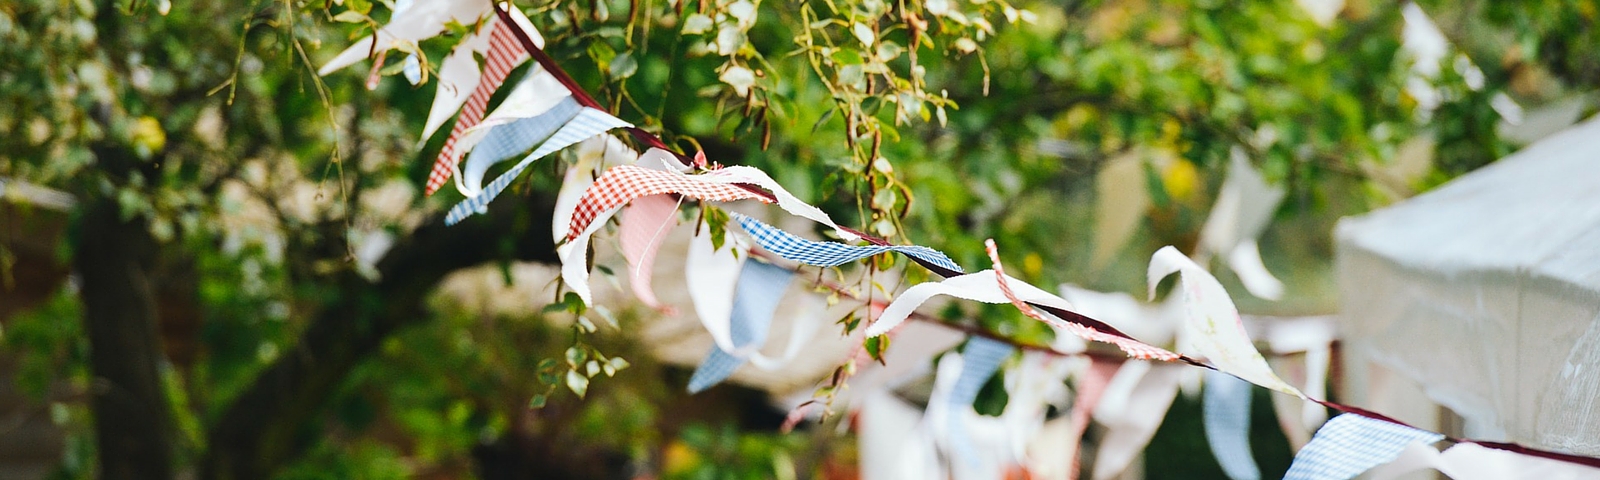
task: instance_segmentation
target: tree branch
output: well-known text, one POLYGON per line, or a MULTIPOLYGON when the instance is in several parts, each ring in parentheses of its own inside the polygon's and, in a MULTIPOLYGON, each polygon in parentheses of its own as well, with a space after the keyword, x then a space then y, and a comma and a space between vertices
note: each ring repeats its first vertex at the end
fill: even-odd
POLYGON ((525 202, 503 201, 492 204, 490 213, 447 228, 437 218, 398 243, 377 266, 382 279, 373 284, 351 271, 341 272, 336 282, 340 292, 337 300, 319 313, 294 347, 261 373, 249 388, 233 401, 209 432, 210 448, 204 461, 202 478, 237 480, 268 478, 286 463, 304 453, 317 439, 315 421, 349 373, 387 338, 405 327, 424 324, 431 320, 423 300, 445 276, 454 271, 500 259, 556 262, 549 218, 554 202, 552 196, 538 196, 525 202))

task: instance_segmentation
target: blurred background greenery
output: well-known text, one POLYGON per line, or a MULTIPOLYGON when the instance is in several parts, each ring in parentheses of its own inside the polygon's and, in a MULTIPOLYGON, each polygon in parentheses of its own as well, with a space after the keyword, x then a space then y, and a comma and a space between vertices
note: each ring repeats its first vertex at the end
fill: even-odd
MULTIPOLYGON (((433 89, 404 82, 392 56, 376 89, 367 89, 365 66, 318 78, 315 67, 386 19, 393 5, 366 0, 222 2, 119 0, 18 0, 0 4, 0 180, 8 184, 0 210, 0 378, 0 472, 19 478, 854 478, 856 449, 836 417, 784 435, 763 391, 728 384, 692 398, 682 393, 688 370, 653 359, 635 332, 650 318, 626 304, 612 305, 619 326, 583 327, 544 296, 503 297, 516 308, 490 309, 436 288, 462 276, 484 274, 510 282, 518 265, 554 262, 546 224, 564 158, 537 167, 485 216, 446 230, 438 218, 459 197, 423 198, 418 189, 446 135, 416 145, 433 89), (563 377, 590 358, 621 368, 584 382, 582 399, 563 377)), ((966 267, 986 266, 981 239, 996 238, 1019 277, 1043 286, 1069 282, 1104 291, 1141 291, 1148 254, 1164 244, 1191 251, 1235 147, 1289 194, 1262 240, 1267 266, 1289 284, 1286 299, 1274 303, 1237 294, 1247 312, 1288 315, 1329 313, 1333 310, 1330 231, 1337 218, 1394 202, 1484 164, 1595 111, 1600 75, 1600 34, 1594 0, 1417 2, 1449 44, 1435 57, 1406 48, 1409 4, 1368 0, 971 2, 959 0, 761 2, 751 23, 728 20, 729 1, 517 1, 548 40, 548 51, 617 114, 720 163, 760 166, 801 197, 854 224, 899 241, 940 248, 966 267), (691 27, 696 14, 721 20, 711 28, 691 27)), ((1219 476, 1198 434, 1198 405, 1180 400, 1148 453, 1150 478, 1219 476)), ((1048 333, 1008 309, 964 307, 945 313, 1024 340, 1048 333)), ((1268 435, 1255 442, 1264 469, 1286 469, 1288 448, 1268 435)), ((459 33, 421 42, 423 58, 442 59, 459 33)))

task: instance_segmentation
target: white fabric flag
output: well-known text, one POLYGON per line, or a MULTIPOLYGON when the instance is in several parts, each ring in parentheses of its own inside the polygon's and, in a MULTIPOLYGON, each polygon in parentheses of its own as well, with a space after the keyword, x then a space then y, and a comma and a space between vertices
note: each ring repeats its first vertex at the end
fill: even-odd
POLYGON ((1167 246, 1157 251, 1152 257, 1148 273, 1149 293, 1153 299, 1157 285, 1162 279, 1174 273, 1180 273, 1180 289, 1183 296, 1186 315, 1184 326, 1184 342, 1202 355, 1218 369, 1260 386, 1304 398, 1299 390, 1280 379, 1272 370, 1252 342, 1233 303, 1220 283, 1201 267, 1173 247, 1167 246))
POLYGON ((1271 185, 1247 160, 1242 149, 1236 146, 1232 152, 1228 176, 1202 230, 1199 243, 1202 256, 1220 255, 1250 293, 1258 297, 1275 300, 1282 296, 1284 285, 1266 269, 1260 256, 1257 239, 1270 222, 1286 194, 1284 187, 1271 185))

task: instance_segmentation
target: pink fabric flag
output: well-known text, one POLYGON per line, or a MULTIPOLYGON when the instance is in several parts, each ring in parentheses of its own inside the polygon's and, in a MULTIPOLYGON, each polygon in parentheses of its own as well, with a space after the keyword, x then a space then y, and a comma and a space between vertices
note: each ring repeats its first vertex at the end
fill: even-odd
POLYGON ((652 289, 652 272, 656 254, 672 228, 677 223, 676 212, 679 202, 664 194, 636 198, 623 213, 620 223, 620 241, 623 254, 628 263, 630 287, 639 300, 652 308, 663 309, 652 289))
POLYGON ((479 123, 485 115, 489 99, 500 86, 513 68, 527 60, 528 54, 518 43, 510 29, 504 23, 494 20, 483 74, 478 84, 466 101, 456 122, 435 163, 426 185, 425 194, 430 196, 450 179, 463 152, 457 152, 456 144, 466 131, 479 123))
POLYGON ((1072 432, 1070 448, 1066 455, 1071 458, 1071 468, 1068 476, 1068 480, 1077 480, 1080 469, 1080 450, 1082 438, 1090 422, 1093 411, 1099 402, 1109 382, 1121 365, 1121 361, 1098 357, 1090 357, 1091 363, 1076 379, 1076 396, 1070 414, 1072 425, 1072 432))

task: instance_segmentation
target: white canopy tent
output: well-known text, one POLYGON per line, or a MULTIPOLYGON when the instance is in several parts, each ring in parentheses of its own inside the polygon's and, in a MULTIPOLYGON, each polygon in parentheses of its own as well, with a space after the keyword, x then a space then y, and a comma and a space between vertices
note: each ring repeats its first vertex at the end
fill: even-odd
POLYGON ((1359 217, 1344 219, 1337 230, 1342 311, 1340 326, 1345 345, 1344 399, 1429 429, 1588 455, 1600 455, 1600 119, 1590 119, 1418 197, 1359 217), (1447 407, 1466 421, 1458 433, 1434 405, 1447 407))

